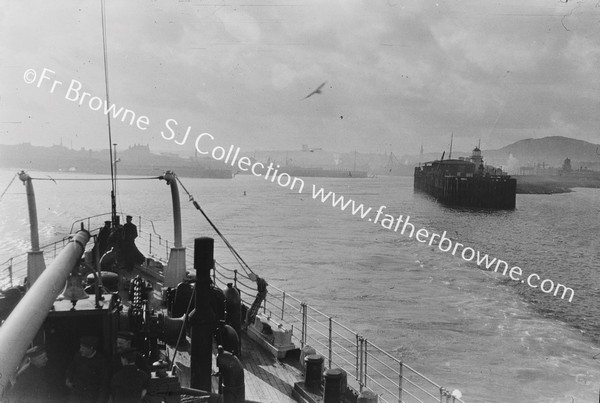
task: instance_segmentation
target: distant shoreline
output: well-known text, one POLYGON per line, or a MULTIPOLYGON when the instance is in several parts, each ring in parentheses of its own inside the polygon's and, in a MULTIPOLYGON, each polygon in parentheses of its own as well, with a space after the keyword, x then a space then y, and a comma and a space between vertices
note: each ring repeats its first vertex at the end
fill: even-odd
POLYGON ((557 176, 518 175, 513 176, 517 181, 517 194, 556 194, 572 192, 572 188, 578 187, 589 188, 600 188, 600 174, 586 174, 572 173, 567 175, 557 176))

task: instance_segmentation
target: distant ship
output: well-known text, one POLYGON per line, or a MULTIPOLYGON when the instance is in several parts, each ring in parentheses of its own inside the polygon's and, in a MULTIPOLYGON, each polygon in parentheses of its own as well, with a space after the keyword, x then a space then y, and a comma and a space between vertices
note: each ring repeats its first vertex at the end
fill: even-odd
POLYGON ((280 172, 285 172, 294 177, 320 177, 343 178, 367 178, 367 171, 352 169, 326 169, 318 167, 313 167, 315 168, 294 166, 289 165, 279 168, 280 172))
POLYGON ((470 158, 451 159, 443 160, 443 154, 441 159, 426 163, 422 166, 416 167, 414 173, 414 190, 426 193, 434 197, 442 203, 453 206, 501 209, 514 209, 516 198, 516 179, 512 178, 500 168, 484 165, 480 147, 475 147, 470 158))

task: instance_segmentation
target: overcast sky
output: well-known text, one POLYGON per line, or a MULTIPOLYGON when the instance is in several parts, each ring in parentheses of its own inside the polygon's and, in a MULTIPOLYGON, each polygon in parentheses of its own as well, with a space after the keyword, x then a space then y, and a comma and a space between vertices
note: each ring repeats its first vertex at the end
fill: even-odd
MULTIPOLYGON (((108 60, 111 102, 150 119, 146 131, 122 122, 113 123, 113 140, 120 148, 135 143, 149 144, 152 150, 193 151, 193 140, 182 146, 161 137, 167 119, 177 120, 180 140, 190 125, 193 136, 206 131, 214 136, 214 145, 237 145, 244 151, 279 149, 300 149, 302 144, 329 150, 417 154, 422 143, 426 153, 446 149, 453 131, 455 150, 470 150, 480 137, 483 149, 498 148, 524 138, 560 135, 600 143, 600 1, 561 0, 460 0, 314 1, 294 0, 272 1, 168 0, 122 1, 106 0, 108 60), (322 93, 302 99, 326 80, 322 93)), ((4 1, 0 10, 0 144, 30 142, 39 145, 62 144, 76 148, 107 148, 106 116, 100 111, 92 111, 86 99, 81 106, 65 98, 70 81, 77 79, 92 96, 105 97, 100 1, 4 1), (31 68, 39 74, 47 67, 63 85, 50 94, 50 80, 37 87, 24 81, 24 72, 31 68)))

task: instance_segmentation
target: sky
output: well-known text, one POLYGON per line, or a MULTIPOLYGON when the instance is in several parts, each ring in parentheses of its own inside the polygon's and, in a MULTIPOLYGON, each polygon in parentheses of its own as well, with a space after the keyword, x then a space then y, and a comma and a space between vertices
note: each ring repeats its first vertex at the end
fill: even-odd
MULTIPOLYGON (((209 132, 215 140, 202 139, 202 148, 233 145, 248 153, 254 150, 299 150, 302 146, 342 152, 417 154, 422 143, 425 153, 446 150, 453 133, 455 150, 469 150, 481 140, 482 149, 496 149, 525 138, 564 136, 600 143, 600 1, 548 0, 444 0, 328 1, 278 0, 223 1, 219 0, 106 0, 106 28, 110 103, 149 119, 141 128, 127 120, 112 119, 112 142, 122 148, 134 144, 148 144, 152 150, 193 153, 195 137, 209 132), (190 137, 184 145, 179 143, 190 126, 190 137), (320 93, 304 98, 325 82, 320 93), (174 134, 165 127, 170 118, 174 134)), ((106 116, 89 97, 105 98, 101 10, 100 1, 2 1, 0 18, 0 144, 31 143, 41 145, 63 144, 71 148, 108 148, 106 116), (28 69, 35 71, 36 82, 25 83, 28 69), (74 80, 82 85, 78 91, 68 92, 74 80), (39 81, 44 69, 49 69, 48 79, 39 81), (50 92, 54 79, 61 82, 50 92), (82 92, 91 94, 81 102, 82 92)))

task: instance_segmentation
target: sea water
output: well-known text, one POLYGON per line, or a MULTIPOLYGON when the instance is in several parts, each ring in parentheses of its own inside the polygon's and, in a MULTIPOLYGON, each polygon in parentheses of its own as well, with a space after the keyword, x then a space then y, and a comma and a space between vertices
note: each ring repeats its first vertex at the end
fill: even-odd
MULTIPOLYGON (((600 361, 593 357, 600 352, 598 306, 598 247, 600 190, 576 189, 573 193, 557 195, 517 195, 517 208, 513 211, 450 209, 412 191, 412 178, 386 177, 359 179, 305 178, 305 188, 301 194, 253 176, 236 176, 233 180, 181 179, 202 208, 258 275, 351 327, 371 341, 450 390, 458 388, 467 402, 596 402, 600 385, 600 361), (452 239, 523 269, 575 289, 573 302, 519 284, 429 245, 387 229, 312 197, 313 184, 375 209, 385 204, 385 214, 410 216, 410 223, 439 234, 445 231, 452 239)), ((42 245, 67 235, 75 219, 110 211, 110 181, 62 181, 58 179, 101 178, 93 175, 31 172, 32 177, 51 180, 34 180, 42 245)), ((172 234, 170 193, 164 182, 153 180, 119 181, 117 209, 152 220, 158 232, 172 234)), ((24 188, 18 178, 0 201, 0 262, 29 248, 28 221, 24 188)), ((182 191, 182 210, 185 245, 191 246, 196 236, 216 237, 216 260, 231 267, 232 259, 215 233, 182 191)), ((0 186, 2 192, 14 175, 14 171, 0 170, 0 186)))

